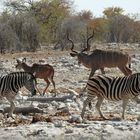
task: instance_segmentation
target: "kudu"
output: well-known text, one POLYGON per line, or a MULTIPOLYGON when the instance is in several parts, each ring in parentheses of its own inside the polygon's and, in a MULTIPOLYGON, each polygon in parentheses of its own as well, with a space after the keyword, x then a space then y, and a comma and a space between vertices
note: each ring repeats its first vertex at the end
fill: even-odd
POLYGON ((47 84, 46 88, 44 89, 43 94, 44 95, 46 91, 50 84, 50 81, 53 85, 55 94, 56 97, 56 94, 55 83, 53 79, 54 75, 54 69, 51 65, 47 64, 37 64, 35 63, 31 66, 27 65, 26 62, 26 58, 23 58, 22 61, 18 59, 17 58, 17 63, 16 68, 19 69, 23 69, 24 71, 32 73, 37 78, 44 79, 47 84))
POLYGON ((100 69, 103 75, 104 74, 105 74, 104 68, 106 67, 110 68, 114 67, 118 67, 124 74, 124 75, 128 75, 132 74, 131 68, 130 70, 127 66, 128 63, 130 66, 130 60, 131 60, 130 56, 126 53, 123 53, 119 51, 107 50, 103 50, 97 49, 93 50, 91 54, 87 54, 83 52, 88 51, 90 51, 90 47, 89 40, 94 37, 94 30, 93 33, 90 37, 87 38, 87 47, 80 52, 78 53, 79 52, 72 50, 74 49, 74 45, 73 41, 69 38, 69 34, 67 34, 67 38, 71 43, 72 44, 71 51, 73 52, 69 54, 73 57, 77 56, 79 65, 81 63, 86 67, 91 69, 91 74, 90 72, 89 78, 93 76, 96 70, 100 69))

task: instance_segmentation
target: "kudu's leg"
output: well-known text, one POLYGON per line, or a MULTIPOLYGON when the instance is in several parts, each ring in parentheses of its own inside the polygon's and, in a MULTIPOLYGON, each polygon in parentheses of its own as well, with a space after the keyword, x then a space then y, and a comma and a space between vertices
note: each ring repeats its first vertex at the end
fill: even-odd
POLYGON ((100 68, 102 74, 105 74, 104 68, 100 68))
MULTIPOLYGON (((97 69, 96 68, 92 68, 88 79, 90 79, 90 77, 92 77, 97 69)), ((86 91, 87 85, 83 88, 83 92, 86 91)))
POLYGON ((126 69, 124 68, 126 67, 119 67, 121 66, 117 67, 122 71, 122 74, 123 72, 125 76, 129 75, 126 69))
POLYGON ((53 85, 54 89, 54 94, 55 92, 54 98, 56 95, 56 90, 55 83, 53 79, 53 77, 52 75, 49 79, 53 85))
POLYGON ((89 79, 92 77, 97 69, 98 68, 92 68, 89 76, 89 79))
POLYGON ((127 73, 127 75, 131 75, 132 73, 131 69, 126 66, 125 65, 125 69, 127 73))
POLYGON ((43 96, 44 95, 46 91, 50 84, 50 80, 49 82, 48 78, 43 79, 46 81, 47 85, 43 92, 43 96))

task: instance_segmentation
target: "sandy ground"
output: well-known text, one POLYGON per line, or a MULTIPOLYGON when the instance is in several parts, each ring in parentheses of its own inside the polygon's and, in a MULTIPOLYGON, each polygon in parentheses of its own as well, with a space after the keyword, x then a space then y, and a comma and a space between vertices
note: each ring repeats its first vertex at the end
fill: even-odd
MULTIPOLYGON (((47 63, 53 66, 55 70, 55 74, 54 79, 56 83, 57 97, 62 97, 70 95, 74 92, 78 94, 83 93, 85 96, 80 98, 73 97, 62 102, 58 102, 54 101, 50 102, 33 102, 27 101, 28 96, 28 92, 25 88, 21 89, 21 93, 15 101, 16 107, 24 107, 33 106, 42 109, 45 113, 31 113, 26 115, 20 114, 14 114, 16 119, 14 120, 10 118, 6 119, 6 117, 2 114, 0 114, 0 139, 4 140, 8 139, 12 140, 19 139, 36 139, 45 140, 43 139, 52 140, 86 140, 84 139, 93 140, 118 140, 122 139, 133 140, 140 140, 140 105, 132 101, 130 101, 127 107, 125 115, 126 119, 121 121, 120 117, 122 111, 121 102, 104 101, 101 109, 104 114, 109 120, 104 120, 100 118, 94 106, 96 102, 96 99, 93 103, 93 107, 90 111, 87 107, 87 109, 84 122, 80 116, 80 115, 84 99, 86 98, 86 92, 83 92, 83 89, 87 81, 90 70, 81 65, 78 66, 76 58, 72 58, 69 54, 69 51, 60 52, 60 51, 42 51, 35 53, 30 53, 6 54, 0 56, 0 74, 3 75, 15 71, 19 71, 15 69, 16 59, 26 57, 27 59, 27 63, 30 65, 34 63, 47 63)), ((128 52, 132 55, 136 54, 132 59, 132 69, 133 73, 139 72, 140 68, 140 61, 139 48, 133 45, 126 45, 120 48, 128 52)), ((106 75, 123 76, 123 75, 118 68, 114 68, 110 69, 106 68, 106 75)), ((42 79, 38 79, 38 87, 42 92, 45 87, 46 83, 42 79)), ((53 93, 50 92, 54 88, 51 84, 45 96, 46 97, 52 97, 53 93)), ((2 100, 0 106, 2 109, 10 105, 6 100, 2 100)), ((100 71, 96 71, 96 74, 100 74, 100 71)))

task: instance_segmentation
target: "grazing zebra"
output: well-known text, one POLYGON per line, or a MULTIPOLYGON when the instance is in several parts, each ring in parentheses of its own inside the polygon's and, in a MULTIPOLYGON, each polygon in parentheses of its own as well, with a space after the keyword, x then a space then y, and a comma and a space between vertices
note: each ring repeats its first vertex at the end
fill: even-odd
POLYGON ((117 101, 122 100, 122 109, 123 107, 122 117, 124 120, 124 114, 126 106, 129 100, 129 99, 133 99, 138 103, 140 103, 138 96, 140 92, 140 73, 136 73, 131 75, 122 77, 112 77, 102 76, 100 75, 91 77, 88 81, 87 86, 87 93, 88 91, 87 99, 84 101, 81 116, 83 119, 85 111, 87 105, 89 105, 93 98, 96 97, 97 97, 97 99, 96 108, 102 118, 106 119, 103 115, 100 109, 102 103, 105 97, 106 100, 117 101))
POLYGON ((0 77, 0 97, 3 98, 1 97, 6 97, 6 98, 10 103, 10 110, 7 117, 12 117, 13 119, 12 115, 15 108, 15 106, 13 100, 14 100, 16 95, 17 95, 20 88, 24 86, 31 92, 32 96, 35 95, 36 95, 36 88, 35 90, 36 81, 35 77, 31 74, 26 72, 13 72, 15 73, 11 73, 2 77, 0 77))

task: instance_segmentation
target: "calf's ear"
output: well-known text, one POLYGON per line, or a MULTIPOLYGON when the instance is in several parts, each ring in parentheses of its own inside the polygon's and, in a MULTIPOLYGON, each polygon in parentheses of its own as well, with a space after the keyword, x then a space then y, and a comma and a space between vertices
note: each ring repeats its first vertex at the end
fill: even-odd
POLYGON ((22 62, 26 62, 26 58, 24 57, 22 60, 22 62))

